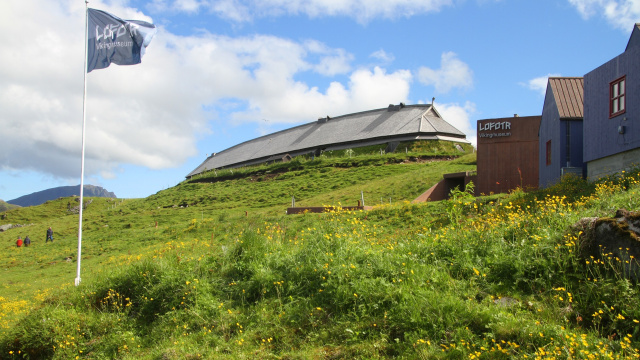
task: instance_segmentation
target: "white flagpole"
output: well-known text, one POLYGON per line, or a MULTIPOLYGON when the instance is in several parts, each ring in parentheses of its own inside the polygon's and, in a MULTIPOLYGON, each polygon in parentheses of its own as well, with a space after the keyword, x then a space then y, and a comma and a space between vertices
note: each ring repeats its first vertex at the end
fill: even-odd
POLYGON ((83 102, 83 112, 82 135, 81 167, 80 188, 79 220, 78 235, 77 273, 75 280, 75 286, 79 286, 81 279, 80 275, 81 265, 81 255, 82 233, 83 207, 84 170, 85 146, 85 134, 86 112, 86 100, 87 78, 87 68, 88 46, 88 1, 85 0, 85 43, 84 66, 84 79, 83 102))

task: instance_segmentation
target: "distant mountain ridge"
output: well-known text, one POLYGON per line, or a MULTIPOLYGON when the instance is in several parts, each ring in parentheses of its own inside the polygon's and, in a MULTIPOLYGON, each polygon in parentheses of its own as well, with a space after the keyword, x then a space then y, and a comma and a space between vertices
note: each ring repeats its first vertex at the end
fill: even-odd
MULTIPOLYGON (((24 207, 27 206, 34 206, 42 204, 47 201, 56 199, 61 197, 78 196, 80 195, 80 185, 74 186, 65 186, 53 188, 37 192, 27 195, 25 195, 15 199, 6 201, 7 203, 24 207)), ((116 198, 116 195, 99 186, 88 185, 84 185, 84 189, 83 196, 90 197, 103 197, 116 198)))

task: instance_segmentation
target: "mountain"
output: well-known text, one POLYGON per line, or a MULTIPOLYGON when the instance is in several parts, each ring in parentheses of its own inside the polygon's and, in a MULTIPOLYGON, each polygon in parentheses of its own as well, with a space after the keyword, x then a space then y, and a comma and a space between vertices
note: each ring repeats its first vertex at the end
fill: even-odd
POLYGON ((0 200, 0 212, 2 212, 16 208, 20 207, 19 206, 10 204, 2 200, 0 200))
MULTIPOLYGON (((12 200, 8 200, 7 203, 22 206, 33 206, 42 204, 47 201, 56 199, 61 197, 78 196, 80 195, 80 185, 75 186, 65 186, 53 188, 22 196, 12 200)), ((116 198, 116 195, 99 186, 88 185, 84 185, 84 196, 89 197, 101 197, 116 198)))

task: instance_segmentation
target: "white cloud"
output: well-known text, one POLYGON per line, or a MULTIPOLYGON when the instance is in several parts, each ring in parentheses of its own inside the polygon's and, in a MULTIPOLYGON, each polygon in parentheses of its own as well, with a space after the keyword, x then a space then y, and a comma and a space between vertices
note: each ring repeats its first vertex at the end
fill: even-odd
POLYGON ((438 12, 445 7, 453 5, 454 0, 389 0, 385 1, 369 0, 233 0, 174 0, 170 3, 166 0, 153 0, 151 7, 155 10, 192 12, 202 7, 207 7, 219 16, 237 22, 251 21, 255 17, 291 15, 303 14, 311 18, 327 16, 342 16, 354 18, 361 23, 365 23, 375 18, 386 18, 390 19, 407 18, 419 14, 438 12))
POLYGON ((444 52, 441 57, 441 68, 436 70, 426 67, 421 67, 418 71, 418 78, 420 82, 426 85, 433 85, 438 93, 447 93, 454 88, 462 88, 464 89, 473 87, 473 73, 467 64, 458 59, 456 54, 452 52, 444 52))
POLYGON ((347 87, 338 82, 332 82, 324 93, 317 88, 308 86, 304 83, 290 81, 286 86, 277 88, 268 82, 258 83, 260 93, 248 99, 251 111, 234 113, 234 119, 241 122, 252 121, 258 122, 262 119, 269 119, 269 123, 297 123, 301 121, 311 121, 326 115, 334 116, 376 108, 382 108, 391 103, 407 102, 412 77, 408 70, 400 70, 389 74, 383 69, 377 67, 372 70, 366 69, 359 69, 352 73, 347 87))
POLYGON ((313 68, 317 73, 327 76, 331 76, 335 75, 348 73, 351 69, 350 61, 353 61, 353 55, 347 52, 343 49, 333 49, 318 41, 312 40, 307 40, 304 44, 305 49, 309 55, 320 57, 317 63, 313 68))
POLYGON ((370 55, 370 57, 377 59, 386 64, 392 63, 395 59, 394 55, 390 53, 388 53, 382 49, 376 51, 370 55))
MULTIPOLYGON (((88 74, 85 172, 87 177, 113 178, 119 176, 123 166, 130 164, 153 169, 177 167, 197 153, 196 143, 201 134, 211 133, 210 125, 223 113, 232 120, 260 122, 268 118, 270 124, 308 121, 324 115, 335 115, 381 107, 407 100, 412 76, 408 70, 387 71, 380 67, 351 70, 352 55, 341 49, 334 49, 315 41, 297 42, 272 36, 255 35, 250 37, 234 38, 203 33, 197 36, 177 36, 160 27, 140 65, 111 67, 88 74), (325 90, 310 86, 296 78, 303 72, 314 72, 321 75, 345 74, 348 78, 346 85, 333 80, 325 90)), ((0 23, 0 32, 16 35, 0 37, 0 48, 6 50, 0 60, 0 168, 9 173, 34 171, 60 179, 77 178, 81 145, 84 33, 76 31, 84 26, 84 4, 70 0, 43 2, 35 0, 11 0, 0 3, 0 13, 11 11, 12 16, 0 23)), ((126 19, 152 20, 136 9, 92 3, 97 7, 126 19)), ((170 6, 157 0, 154 6, 170 6)))
POLYGON ((195 0, 176 0, 174 4, 177 9, 184 12, 191 13, 197 12, 202 4, 202 2, 195 0))
POLYGON ((249 0, 256 6, 262 10, 267 12, 276 11, 283 11, 292 14, 305 14, 310 17, 333 16, 344 16, 353 17, 360 22, 367 22, 372 19, 381 17, 393 19, 410 17, 416 14, 421 14, 435 12, 446 6, 452 6, 453 0, 389 0, 385 1, 367 0, 346 0, 342 1, 330 0, 249 0))
POLYGON ((544 96, 546 93, 547 86, 549 77, 555 77, 562 76, 559 74, 547 74, 549 75, 539 77, 532 79, 525 83, 520 84, 530 89, 539 93, 544 96))
POLYGON ((211 6, 207 0, 152 0, 146 5, 148 9, 157 12, 169 11, 172 12, 197 13, 202 8, 210 8, 211 6))
POLYGON ((240 0, 218 0, 210 3, 209 7, 213 13, 220 17, 236 22, 246 22, 251 21, 252 17, 250 8, 246 5, 242 4, 240 0))
POLYGON ((595 15, 602 15, 611 25, 624 31, 630 31, 632 27, 640 18, 640 0, 568 0, 586 20, 595 15))
POLYGON ((146 6, 148 7, 147 8, 153 11, 158 12, 168 11, 170 9, 170 5, 167 2, 167 0, 151 0, 146 6))
POLYGON ((457 103, 435 104, 436 109, 444 119, 446 121, 467 135, 467 139, 472 143, 474 147, 477 147, 477 143, 476 124, 471 122, 471 117, 476 111, 476 106, 474 103, 467 101, 464 105, 460 105, 457 103))

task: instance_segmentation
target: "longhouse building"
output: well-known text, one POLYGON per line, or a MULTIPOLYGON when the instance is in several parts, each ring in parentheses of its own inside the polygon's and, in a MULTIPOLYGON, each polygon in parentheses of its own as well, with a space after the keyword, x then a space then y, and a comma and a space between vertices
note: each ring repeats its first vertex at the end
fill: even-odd
POLYGON ((387 144, 386 152, 393 152, 400 142, 424 140, 438 140, 467 143, 466 135, 443 119, 432 104, 406 105, 401 103, 397 105, 390 105, 386 108, 371 110, 334 117, 323 117, 313 122, 294 127, 250 140, 209 156, 204 162, 186 176, 188 178, 215 169, 239 167, 289 159, 301 155, 319 155, 324 151, 337 150, 387 144))

